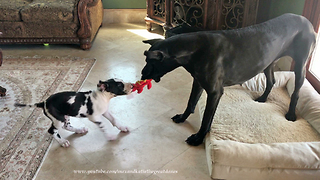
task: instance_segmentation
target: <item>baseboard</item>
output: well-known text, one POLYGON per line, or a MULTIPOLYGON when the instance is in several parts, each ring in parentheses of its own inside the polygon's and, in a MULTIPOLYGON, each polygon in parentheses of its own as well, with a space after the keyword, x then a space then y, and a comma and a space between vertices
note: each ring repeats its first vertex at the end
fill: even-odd
POLYGON ((145 22, 144 19, 146 17, 147 11, 146 9, 104 9, 104 13, 103 24, 118 23, 143 23, 145 22))

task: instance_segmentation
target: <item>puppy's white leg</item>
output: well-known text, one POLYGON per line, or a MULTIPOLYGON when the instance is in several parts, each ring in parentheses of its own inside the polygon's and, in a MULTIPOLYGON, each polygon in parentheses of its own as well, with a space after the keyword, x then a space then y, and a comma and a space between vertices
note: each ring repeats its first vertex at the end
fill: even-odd
POLYGON ((70 146, 70 142, 67 140, 61 137, 59 133, 57 128, 61 127, 61 122, 57 120, 53 119, 52 122, 52 124, 49 130, 48 131, 53 137, 61 146, 66 148, 70 146))
POLYGON ((102 115, 109 120, 113 126, 117 127, 121 132, 129 132, 129 128, 125 126, 121 125, 121 123, 116 120, 109 111, 107 111, 102 115))
POLYGON ((70 118, 69 116, 65 116, 65 121, 63 126, 62 127, 62 128, 72 132, 74 132, 78 134, 83 134, 88 132, 88 128, 84 127, 80 128, 76 128, 72 126, 71 126, 70 122, 70 118))
MULTIPOLYGON (((60 121, 48 111, 49 110, 45 108, 44 110, 44 114, 52 121, 52 124, 48 131, 48 133, 50 133, 57 142, 63 147, 68 147, 70 146, 70 142, 67 140, 61 137, 58 131, 58 127, 59 129, 61 126, 61 121, 60 121)), ((60 119, 63 120, 63 118, 60 119)))
POLYGON ((100 116, 98 117, 97 117, 92 116, 88 117, 88 119, 96 124, 101 128, 105 135, 108 141, 109 140, 115 140, 117 138, 117 134, 111 133, 109 132, 112 128, 111 124, 101 117, 100 116))

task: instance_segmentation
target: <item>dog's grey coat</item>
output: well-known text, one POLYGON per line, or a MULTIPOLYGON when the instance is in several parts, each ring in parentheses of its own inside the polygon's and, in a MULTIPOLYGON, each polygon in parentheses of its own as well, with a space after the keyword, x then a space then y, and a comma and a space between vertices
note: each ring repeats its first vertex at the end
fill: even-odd
POLYGON ((293 122, 296 118, 295 111, 299 90, 303 83, 305 72, 305 65, 307 60, 314 48, 316 40, 313 27, 309 21, 304 17, 292 14, 285 14, 276 18, 260 24, 244 28, 234 30, 216 31, 205 31, 176 35, 164 40, 149 40, 144 42, 152 45, 150 49, 145 52, 147 63, 142 71, 142 79, 153 79, 158 83, 162 76, 180 66, 182 66, 193 76, 194 81, 187 108, 183 114, 179 114, 171 118, 177 123, 184 122, 188 117, 193 112, 201 94, 204 89, 208 95, 207 102, 200 130, 191 136, 186 141, 191 145, 198 145, 202 143, 205 136, 210 128, 214 114, 220 98, 223 93, 223 87, 242 83, 263 71, 267 78, 267 87, 264 93, 257 101, 261 102, 265 102, 275 82, 273 71, 274 62, 281 57, 286 56, 292 57, 295 62, 294 72, 296 76, 295 89, 292 95, 289 110, 285 117, 293 122))

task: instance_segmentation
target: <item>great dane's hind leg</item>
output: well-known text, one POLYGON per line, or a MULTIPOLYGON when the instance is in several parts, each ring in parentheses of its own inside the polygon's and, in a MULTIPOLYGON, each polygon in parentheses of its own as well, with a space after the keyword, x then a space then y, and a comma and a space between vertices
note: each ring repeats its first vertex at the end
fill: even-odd
POLYGON ((285 114, 286 119, 290 121, 294 121, 296 120, 296 116, 295 111, 297 103, 299 97, 299 93, 300 89, 303 84, 304 80, 305 68, 303 68, 304 66, 299 63, 297 64, 296 62, 294 70, 295 76, 295 88, 293 93, 291 96, 291 101, 289 107, 289 109, 286 115, 285 114))
POLYGON ((266 102, 268 96, 272 88, 275 83, 274 72, 274 63, 270 64, 264 71, 265 77, 266 75, 266 88, 264 92, 260 97, 255 100, 255 101, 262 102, 266 102))
POLYGON ((188 103, 187 107, 183 114, 178 114, 171 118, 175 123, 181 123, 185 121, 189 116, 192 113, 194 113, 195 108, 200 97, 203 91, 203 89, 199 83, 196 79, 194 79, 191 92, 188 103))
POLYGON ((203 141, 206 135, 210 130, 214 115, 219 102, 221 97, 223 93, 223 87, 220 89, 211 93, 208 93, 207 101, 201 126, 199 131, 198 132, 198 133, 192 135, 185 141, 190 145, 197 146, 203 143, 203 141))
POLYGON ((70 118, 69 116, 65 116, 65 121, 63 126, 62 127, 62 128, 72 132, 74 132, 78 134, 84 134, 88 132, 88 128, 84 127, 80 128, 76 128, 72 126, 70 122, 70 118))
POLYGON ((312 34, 308 36, 305 34, 301 34, 297 36, 293 42, 291 49, 293 49, 291 57, 292 57, 295 62, 294 68, 295 78, 295 88, 291 96, 291 100, 287 114, 285 115, 286 119, 290 121, 294 121, 296 120, 296 116, 295 111, 297 103, 299 97, 299 93, 300 89, 303 84, 305 77, 305 65, 307 61, 311 55, 314 49, 316 41, 315 36, 316 35, 312 33, 312 34))

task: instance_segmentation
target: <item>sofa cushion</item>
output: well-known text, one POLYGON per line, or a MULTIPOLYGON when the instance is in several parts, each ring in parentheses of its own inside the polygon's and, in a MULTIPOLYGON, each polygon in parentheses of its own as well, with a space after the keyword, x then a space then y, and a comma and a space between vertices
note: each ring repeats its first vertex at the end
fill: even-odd
POLYGON ((21 17, 24 22, 56 22, 54 21, 61 22, 71 22, 74 20, 75 4, 78 1, 70 0, 33 0, 32 3, 31 3, 24 7, 21 11, 21 17))
POLYGON ((21 21, 20 14, 20 10, 25 6, 29 4, 32 0, 4 0, 0 1, 0 21, 12 21, 16 22, 17 21, 21 21))
POLYGON ((77 24, 72 22, 68 23, 64 22, 51 23, 29 22, 0 22, 0 32, 3 32, 3 36, 2 34, 1 37, 10 38, 14 37, 17 38, 28 38, 32 37, 33 38, 76 38, 77 36, 78 25, 77 24))

